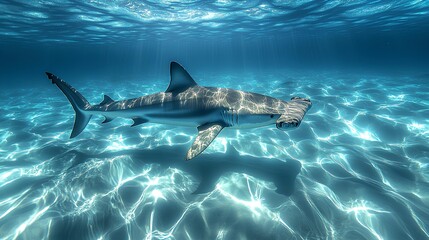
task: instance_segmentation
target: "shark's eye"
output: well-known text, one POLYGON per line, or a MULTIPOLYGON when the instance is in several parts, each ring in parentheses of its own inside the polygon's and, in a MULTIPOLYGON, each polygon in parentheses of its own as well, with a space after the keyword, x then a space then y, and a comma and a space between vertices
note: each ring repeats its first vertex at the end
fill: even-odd
POLYGON ((272 118, 275 116, 272 114, 269 116, 272 118))

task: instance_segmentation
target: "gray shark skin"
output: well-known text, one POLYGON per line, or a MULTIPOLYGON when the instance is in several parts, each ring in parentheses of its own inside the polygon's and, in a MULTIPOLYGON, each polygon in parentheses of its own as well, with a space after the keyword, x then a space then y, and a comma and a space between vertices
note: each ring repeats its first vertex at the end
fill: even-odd
POLYGON ((99 114, 105 117, 104 123, 112 121, 115 117, 131 118, 135 122, 130 126, 135 126, 148 122, 194 127, 198 128, 198 135, 186 155, 186 160, 193 159, 206 149, 223 128, 252 128, 266 126, 275 124, 278 129, 285 130, 299 126, 305 114, 311 107, 311 100, 294 96, 289 102, 259 94, 224 88, 204 87, 198 85, 181 65, 175 62, 170 63, 170 83, 166 91, 132 99, 116 101, 105 95, 103 101, 97 105, 91 105, 77 90, 61 79, 50 73, 46 73, 49 79, 63 92, 70 102, 76 113, 74 126, 70 137, 74 138, 84 130, 92 115, 99 114))

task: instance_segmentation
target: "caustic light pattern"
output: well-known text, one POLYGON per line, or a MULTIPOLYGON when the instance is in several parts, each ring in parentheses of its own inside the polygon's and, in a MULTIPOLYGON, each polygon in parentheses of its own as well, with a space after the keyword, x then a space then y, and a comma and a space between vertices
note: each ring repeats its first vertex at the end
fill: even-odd
MULTIPOLYGON (((103 118, 93 118, 83 133, 75 139, 69 139, 74 113, 66 99, 46 80, 46 87, 29 90, 2 91, 0 123, 0 232, 2 239, 313 239, 429 239, 429 207, 428 203, 429 177, 428 164, 429 148, 428 91, 427 76, 418 77, 364 76, 321 74, 308 76, 281 73, 258 75, 221 75, 201 81, 202 86, 214 83, 218 86, 257 92, 283 99, 298 95, 312 98, 313 106, 298 129, 286 133, 273 127, 243 130, 225 130, 198 159, 185 163, 183 156, 195 136, 197 129, 153 124, 146 124, 130 129, 131 121, 120 119, 101 125, 103 118), (255 173, 267 171, 276 163, 288 164, 288 171, 284 171, 283 186, 255 173), (193 193, 208 181, 204 179, 212 179, 215 183, 209 190, 193 193), (215 169, 217 175, 203 174, 215 169), (241 170, 235 167, 238 162, 244 166, 241 170), (244 78, 250 79, 244 83, 236 80, 244 78), (260 166, 256 172, 251 165, 260 166)), ((104 93, 121 100, 165 90, 165 79, 153 84, 145 84, 139 81, 122 85, 80 83, 76 85, 88 98, 91 103, 98 103, 104 93)))

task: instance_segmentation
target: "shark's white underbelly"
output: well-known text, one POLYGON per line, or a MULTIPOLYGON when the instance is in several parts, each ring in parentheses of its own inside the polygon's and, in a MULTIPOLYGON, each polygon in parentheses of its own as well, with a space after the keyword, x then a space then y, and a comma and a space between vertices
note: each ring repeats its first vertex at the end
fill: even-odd
POLYGON ((146 119, 150 122, 163 124, 167 124, 181 126, 188 126, 197 127, 206 123, 211 122, 217 122, 222 121, 221 116, 219 111, 214 110, 210 111, 180 111, 153 113, 145 114, 144 117, 146 119))
POLYGON ((184 108, 180 108, 170 106, 166 104, 162 105, 157 105, 147 106, 136 108, 120 109, 111 111, 107 110, 99 110, 91 111, 92 114, 97 114, 102 115, 108 118, 115 118, 119 117, 124 118, 132 118, 130 119, 140 118, 153 123, 167 124, 181 126, 186 126, 197 127, 204 124, 208 122, 221 122, 223 121, 221 113, 222 109, 216 109, 184 108))
POLYGON ((205 109, 197 108, 173 108, 168 105, 156 105, 154 106, 148 106, 137 108, 120 109, 111 111, 98 109, 100 110, 91 111, 92 114, 97 114, 102 115, 108 118, 117 118, 117 117, 134 119, 138 118, 143 119, 147 122, 180 126, 197 127, 207 123, 214 122, 222 123, 225 126, 236 129, 262 127, 275 122, 275 118, 272 122, 254 122, 246 121, 247 117, 246 115, 242 116, 229 113, 229 111, 225 112, 222 108, 205 109))

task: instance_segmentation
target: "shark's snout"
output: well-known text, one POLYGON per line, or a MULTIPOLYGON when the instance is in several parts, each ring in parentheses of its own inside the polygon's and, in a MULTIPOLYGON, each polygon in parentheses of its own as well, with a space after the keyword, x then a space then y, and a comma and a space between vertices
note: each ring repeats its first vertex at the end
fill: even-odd
POLYGON ((284 114, 281 115, 279 119, 277 119, 276 124, 277 129, 285 131, 291 128, 295 128, 299 126, 306 112, 310 109, 312 104, 310 100, 310 99, 298 97, 292 97, 284 114))

